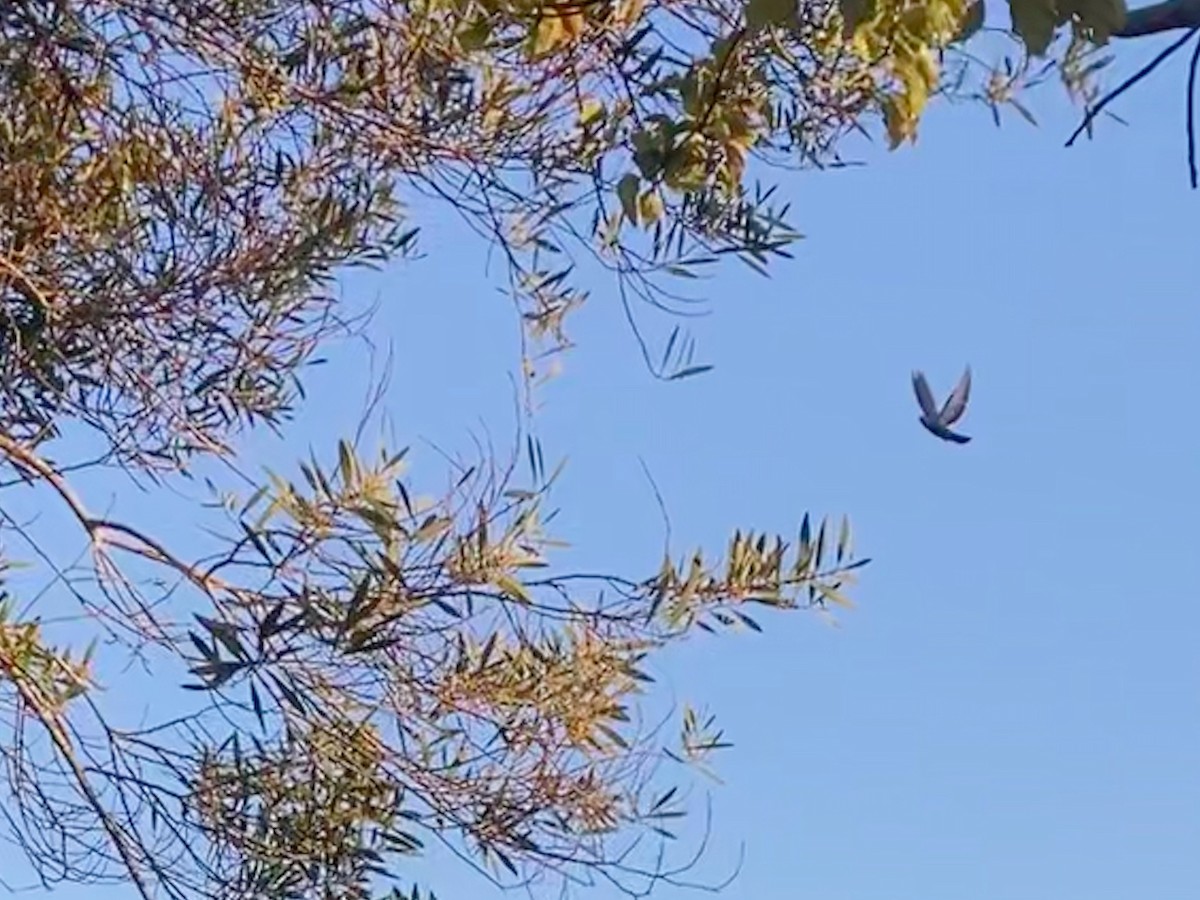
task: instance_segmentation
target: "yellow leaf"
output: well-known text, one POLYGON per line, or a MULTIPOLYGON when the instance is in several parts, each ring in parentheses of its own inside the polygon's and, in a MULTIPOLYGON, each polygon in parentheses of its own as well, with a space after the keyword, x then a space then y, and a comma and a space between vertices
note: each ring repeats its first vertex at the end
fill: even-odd
POLYGON ((563 31, 566 38, 571 39, 577 38, 583 33, 585 26, 585 18, 581 12, 574 12, 561 18, 563 31))
POLYGON ((648 226, 653 224, 661 219, 664 209, 662 201, 657 192, 653 189, 645 192, 638 198, 638 213, 643 223, 648 226))
POLYGON ((889 141, 890 148, 894 150, 915 132, 915 123, 902 106, 897 97, 889 97, 884 101, 883 106, 884 121, 889 141))
POLYGON ((541 18, 538 22, 533 34, 532 51, 534 55, 540 55, 549 52, 559 45, 566 37, 563 26, 563 18, 552 15, 541 18))
POLYGON ((921 108, 914 111, 919 114, 924 107, 929 93, 936 89, 939 78, 939 69, 937 63, 927 48, 922 48, 913 60, 914 70, 918 82, 909 89, 918 91, 921 98, 920 104, 921 108))
POLYGON ((732 185, 740 184, 745 168, 746 150, 736 142, 731 142, 725 145, 726 165, 732 185))
POLYGON ((579 122, 582 127, 590 124, 599 118, 604 114, 604 107, 602 103, 594 98, 589 97, 581 101, 579 115, 579 122))
POLYGON ((640 20, 645 6, 645 0, 621 0, 611 18, 612 24, 628 26, 640 20))
POLYGON ((505 574, 497 574, 494 579, 497 587, 504 593, 525 604, 529 604, 531 600, 524 586, 517 580, 505 574))

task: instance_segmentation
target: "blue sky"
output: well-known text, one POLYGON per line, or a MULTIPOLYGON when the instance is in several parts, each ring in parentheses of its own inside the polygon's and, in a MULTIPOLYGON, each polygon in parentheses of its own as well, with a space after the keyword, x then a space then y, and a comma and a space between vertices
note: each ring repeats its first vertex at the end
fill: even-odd
MULTIPOLYGON (((644 459, 666 499, 678 552, 700 543, 718 552, 734 526, 793 531, 806 510, 852 516, 859 551, 874 558, 837 629, 803 613, 764 620, 766 634, 694 639, 659 672, 675 697, 705 701, 737 745, 720 764, 725 786, 711 788, 717 825, 711 854, 696 875, 719 879, 745 844, 745 865, 725 896, 761 900, 1120 900, 1200 897, 1200 604, 1195 508, 1200 501, 1200 352, 1200 299, 1194 275, 1200 196, 1186 186, 1182 58, 1117 105, 1132 127, 1104 124, 1099 140, 1063 150, 1076 115, 1052 88, 1038 100, 1039 130, 1013 117, 998 131, 982 109, 936 107, 915 147, 892 155, 869 149, 865 169, 786 176, 795 221, 810 237, 766 280, 732 264, 708 284, 712 315, 694 326, 712 373, 667 385, 645 373, 610 286, 602 282, 570 328, 580 344, 545 397, 539 428, 548 453, 570 457, 559 491, 558 533, 573 543, 572 559, 644 574, 659 562, 662 522, 638 460, 644 459), (975 394, 961 429, 975 439, 964 448, 939 443, 918 426, 908 372, 920 366, 941 395, 970 361, 975 394)), ((378 323, 398 352, 387 406, 401 442, 416 441, 415 468, 435 476, 440 462, 422 439, 469 452, 469 429, 488 428, 501 445, 512 432, 513 316, 483 276, 483 249, 444 213, 425 223, 426 260, 396 268, 369 285, 382 302, 378 323)), ((357 349, 312 374, 312 403, 290 438, 293 457, 310 441, 324 452, 356 423, 365 380, 357 349)), ((442 898, 493 896, 479 880, 440 861, 418 869, 442 898)), ((1155 43, 1122 46, 1125 69, 1153 55, 1155 43)), ((121 891, 62 890, 58 897, 125 897, 121 891)))

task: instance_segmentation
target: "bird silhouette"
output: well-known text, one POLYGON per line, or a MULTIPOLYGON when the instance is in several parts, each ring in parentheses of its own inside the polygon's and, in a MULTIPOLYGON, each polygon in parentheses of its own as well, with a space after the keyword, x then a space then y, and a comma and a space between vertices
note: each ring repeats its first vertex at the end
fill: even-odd
POLYGON ((960 444, 964 444, 970 441, 970 437, 951 431, 949 427, 962 417, 969 399, 971 384, 971 370, 968 364, 961 379, 949 396, 940 411, 936 408, 933 396, 923 373, 919 371, 912 372, 912 382, 921 411, 920 422, 927 430, 941 439, 960 444))

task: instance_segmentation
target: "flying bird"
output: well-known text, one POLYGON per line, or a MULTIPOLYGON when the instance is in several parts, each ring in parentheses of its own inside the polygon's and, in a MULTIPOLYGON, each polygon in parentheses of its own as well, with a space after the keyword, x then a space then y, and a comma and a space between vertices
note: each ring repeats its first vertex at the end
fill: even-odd
POLYGON ((939 412, 936 407, 933 396, 923 373, 919 371, 912 372, 912 382, 921 410, 920 422, 927 430, 941 439, 960 444, 964 444, 970 441, 970 437, 951 431, 949 427, 961 418, 968 402, 971 385, 971 370, 968 364, 961 379, 949 396, 939 412))

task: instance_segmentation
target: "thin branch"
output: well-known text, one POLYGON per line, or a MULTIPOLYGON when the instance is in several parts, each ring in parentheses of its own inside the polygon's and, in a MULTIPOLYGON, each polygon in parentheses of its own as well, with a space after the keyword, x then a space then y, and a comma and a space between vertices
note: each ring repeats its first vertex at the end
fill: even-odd
POLYGON ((1183 28, 1191 29, 1200 27, 1200 0, 1166 0, 1166 2, 1128 11, 1124 26, 1113 33, 1113 37, 1128 38, 1135 38, 1183 28))
POLYGON ((1195 127, 1195 94, 1197 75, 1197 69, 1200 64, 1200 41, 1197 41, 1190 60, 1187 87, 1187 111, 1186 122, 1188 145, 1188 160, 1190 180, 1190 184, 1193 190, 1197 188, 1196 140, 1195 127))
POLYGON ((1094 106, 1088 112, 1081 123, 1066 142, 1065 147, 1071 147, 1080 135, 1087 131, 1094 120, 1109 104, 1149 75, 1163 62, 1177 51, 1200 30, 1200 26, 1196 26, 1157 55, 1147 64, 1106 95, 1094 106))

